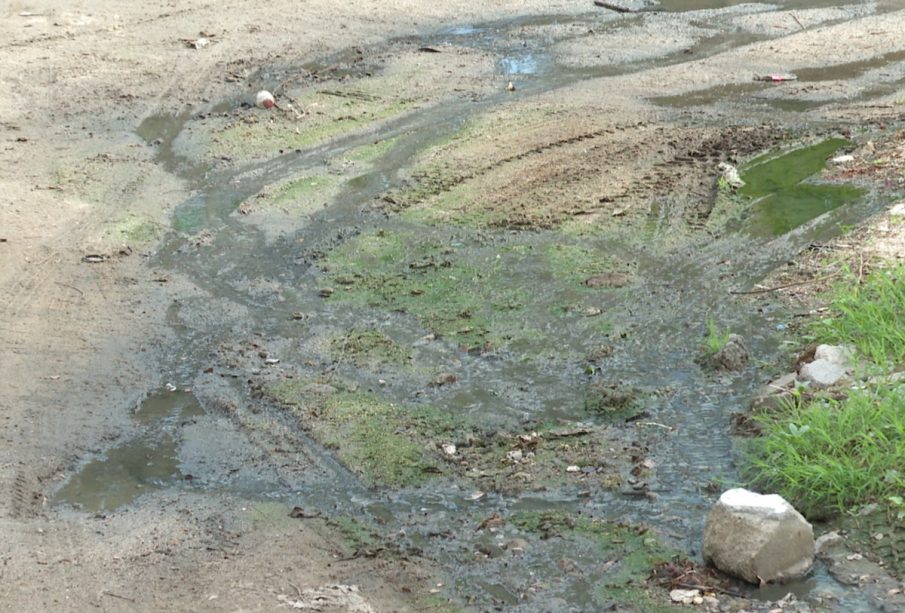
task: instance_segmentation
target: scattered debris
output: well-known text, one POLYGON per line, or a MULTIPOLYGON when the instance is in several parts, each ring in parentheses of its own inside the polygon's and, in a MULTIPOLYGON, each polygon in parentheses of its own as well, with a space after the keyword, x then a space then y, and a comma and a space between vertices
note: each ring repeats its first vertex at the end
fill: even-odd
POLYGON ((744 186, 745 182, 742 180, 736 167, 726 162, 721 162, 718 167, 721 177, 732 189, 738 189, 744 186))
POLYGON ((265 90, 257 91, 255 103, 257 107, 262 108, 269 109, 275 106, 275 100, 273 95, 269 91, 265 90))
POLYGON ((432 382, 433 386, 439 387, 456 383, 458 379, 454 373, 444 372, 437 375, 432 382))
POLYGON ((192 48, 198 50, 202 49, 210 45, 211 41, 208 37, 200 37, 196 39, 182 39, 183 44, 187 47, 192 48))
POLYGON ((354 585, 333 584, 317 588, 295 589, 298 593, 295 598, 284 594, 277 595, 277 599, 286 606, 291 609, 311 611, 332 611, 341 610, 350 613, 375 613, 375 609, 359 594, 358 587, 354 585))
POLYGON ((303 509, 302 507, 294 506, 288 515, 290 518, 305 519, 310 519, 323 517, 322 516, 321 512, 316 510, 311 511, 303 509))
POLYGON ((754 80, 764 82, 779 82, 796 81, 798 77, 796 75, 789 73, 772 73, 774 74, 759 75, 755 75, 754 80))
POLYGON ((605 0, 593 0, 593 4, 598 7, 607 9, 619 13, 636 13, 640 10, 605 0))
POLYGON ((701 591, 698 589, 675 589, 670 591, 670 598, 672 602, 680 604, 691 605, 696 605, 703 604, 703 599, 701 591))
POLYGON ((105 261, 109 259, 108 255, 96 254, 85 254, 81 259, 82 262, 87 263, 100 263, 105 261))

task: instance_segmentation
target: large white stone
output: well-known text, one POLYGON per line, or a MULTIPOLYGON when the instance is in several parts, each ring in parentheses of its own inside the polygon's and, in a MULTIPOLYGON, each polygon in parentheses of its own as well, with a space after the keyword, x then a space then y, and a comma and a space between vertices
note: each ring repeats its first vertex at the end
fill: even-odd
POLYGON ((817 387, 828 387, 833 385, 840 381, 847 373, 845 367, 835 362, 825 359, 818 359, 802 366, 799 373, 802 380, 811 382, 817 387))
POLYGON ((738 488, 726 491, 709 514, 704 535, 703 558, 724 572, 754 584, 786 580, 804 575, 811 567, 816 553, 812 526, 780 495, 763 495, 738 488))
POLYGON ((815 360, 824 359, 841 366, 847 369, 850 368, 854 353, 852 349, 846 346, 821 344, 817 346, 814 356, 815 360))

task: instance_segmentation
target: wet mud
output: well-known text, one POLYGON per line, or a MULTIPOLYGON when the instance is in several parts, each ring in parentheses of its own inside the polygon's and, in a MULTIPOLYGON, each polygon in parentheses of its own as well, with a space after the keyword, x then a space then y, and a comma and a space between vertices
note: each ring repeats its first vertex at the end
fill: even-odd
MULTIPOLYGON (((737 481, 728 417, 747 403, 764 379, 761 365, 783 359, 781 330, 793 315, 778 303, 739 295, 807 245, 879 209, 885 197, 869 182, 828 177, 825 158, 847 145, 851 127, 810 118, 794 97, 751 107, 734 123, 687 115, 691 106, 723 110, 770 86, 743 84, 651 100, 657 104, 596 114, 568 101, 571 84, 683 62, 684 49, 666 49, 604 65, 550 53, 552 40, 563 55, 590 30, 612 31, 661 23, 643 14, 618 21, 607 12, 569 18, 539 17, 504 23, 467 25, 305 64, 270 67, 250 80, 275 91, 280 109, 254 109, 243 94, 182 115, 148 118, 137 131, 156 150, 159 166, 190 184, 194 195, 177 207, 152 259, 152 267, 188 288, 171 304, 167 320, 181 340, 165 379, 190 392, 162 391, 135 410, 137 437, 90 459, 55 493, 54 502, 91 512, 114 510, 153 488, 221 489, 310 510, 344 527, 353 553, 430 559, 450 577, 440 595, 443 606, 529 610, 666 610, 661 592, 651 591, 646 578, 657 564, 695 555, 705 514, 718 490, 737 481), (709 321, 744 337, 755 359, 735 373, 699 366, 709 321), (719 182, 718 163, 737 164, 747 185, 737 191, 719 182)), ((839 587, 822 571, 782 590, 837 610, 866 609, 857 591, 839 587)), ((687 30, 697 54, 714 54, 752 41, 751 34, 687 30)), ((662 12, 721 9, 716 18, 758 14, 773 8, 734 2, 660 3, 662 12)), ((880 67, 900 66, 900 56, 885 56, 876 62, 843 65, 835 75, 799 70, 799 84, 831 78, 851 80, 880 67)), ((798 2, 784 8, 838 7, 838 2, 798 2)))

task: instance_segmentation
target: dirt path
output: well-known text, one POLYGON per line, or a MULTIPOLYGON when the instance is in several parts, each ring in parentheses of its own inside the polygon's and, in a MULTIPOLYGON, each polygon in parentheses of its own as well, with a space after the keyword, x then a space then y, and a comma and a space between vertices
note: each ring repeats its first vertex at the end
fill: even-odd
MULTIPOLYGON (((551 16, 583 15, 595 9, 579 0, 468 3, 281 1, 263 3, 195 1, 168 8, 106 0, 76 7, 64 2, 12 3, 0 23, 0 344, 0 543, 0 603, 3 609, 126 610, 269 610, 327 584, 356 584, 375 611, 410 610, 432 606, 441 571, 430 564, 369 556, 337 540, 337 528, 322 519, 289 519, 283 509, 233 493, 160 490, 119 512, 93 514, 53 508, 47 498, 79 465, 143 430, 131 415, 142 399, 171 382, 181 387, 195 381, 196 372, 179 379, 179 360, 193 361, 190 347, 180 356, 173 313, 186 304, 183 322, 202 320, 205 294, 198 279, 162 268, 152 255, 176 205, 192 197, 198 185, 160 161, 160 150, 135 134, 141 120, 251 95, 268 76, 258 69, 324 59, 351 48, 374 51, 387 80, 374 86, 406 92, 406 112, 444 104, 469 104, 505 94, 507 81, 515 79, 516 95, 491 107, 473 145, 436 152, 456 177, 438 192, 470 188, 486 226, 540 227, 601 219, 640 224, 649 201, 676 190, 710 193, 716 156, 751 154, 773 142, 759 127, 769 116, 769 109, 733 122, 733 129, 697 128, 721 113, 737 119, 733 102, 692 110, 665 110, 644 99, 646 95, 677 96, 727 83, 746 84, 754 73, 839 63, 839 40, 849 41, 844 62, 869 61, 903 50, 905 14, 889 2, 847 13, 837 9, 771 13, 719 14, 720 27, 699 31, 680 16, 646 17, 613 37, 575 37, 551 16), (534 95, 530 76, 500 74, 495 54, 477 44, 436 55, 416 50, 405 38, 446 27, 535 15, 545 19, 525 22, 506 44, 548 48, 557 62, 591 78, 534 95), (682 35, 650 55, 677 59, 652 68, 636 43, 675 29, 682 35), (758 38, 743 46, 720 38, 730 24, 758 38), (606 74, 610 62, 637 67, 630 75, 606 74)), ((243 152, 205 138, 247 120, 238 106, 223 118, 198 119, 173 147, 177 154, 202 159, 221 146, 213 169, 240 163, 243 152)), ((878 121, 897 122, 898 88, 865 102, 816 110, 811 120, 882 116, 878 121)), ((272 441, 250 449, 242 459, 262 465, 281 457, 274 481, 319 470, 318 458, 287 459, 272 441), (259 447, 271 455, 253 459, 259 447)), ((825 80, 798 95, 840 97, 884 82, 882 74, 825 80)), ((245 222, 279 238, 296 216, 256 216, 251 209, 245 222)), ((412 215, 451 215, 438 200, 412 203, 412 215)), ((596 27, 609 27, 621 16, 595 12, 596 27)), ((701 210, 680 210, 684 226, 695 227, 701 210)), ((266 440, 279 430, 270 424, 257 435, 266 440)), ((255 416, 234 418, 247 428, 255 416)))

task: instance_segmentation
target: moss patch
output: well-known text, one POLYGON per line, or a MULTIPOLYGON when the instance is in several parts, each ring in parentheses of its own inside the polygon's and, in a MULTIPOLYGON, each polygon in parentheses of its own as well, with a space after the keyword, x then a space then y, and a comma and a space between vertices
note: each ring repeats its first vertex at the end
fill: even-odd
POLYGON ((149 244, 153 241, 161 234, 162 230, 160 224, 145 216, 136 214, 127 216, 115 224, 112 230, 112 235, 114 239, 119 239, 127 243, 132 246, 140 246, 149 244))
POLYGON ((348 162, 369 164, 373 163, 388 153, 394 147, 397 142, 399 137, 380 140, 349 150, 342 157, 343 160, 348 162))
POLYGON ((646 581, 656 566, 675 557, 678 552, 665 546, 645 528, 616 524, 599 519, 562 511, 520 512, 511 518, 511 522, 523 530, 540 535, 542 539, 559 538, 578 544, 589 544, 594 548, 599 559, 611 561, 602 575, 593 579, 598 586, 594 595, 595 603, 600 610, 609 607, 644 612, 678 612, 686 610, 666 603, 665 594, 652 593, 646 581))
POLYGON ((567 279, 574 283, 582 284, 588 287, 603 287, 607 288, 620 287, 628 283, 630 267, 620 259, 599 249, 587 246, 572 244, 555 244, 547 246, 545 253, 550 268, 556 276, 567 279))
POLYGON ((304 115, 298 117, 291 112, 270 112, 255 110, 236 118, 213 138, 209 153, 213 157, 227 157, 240 161, 277 155, 281 152, 308 148, 344 134, 350 133, 380 121, 402 113, 412 107, 411 101, 378 91, 366 91, 349 87, 341 87, 311 92, 296 100, 295 107, 305 111, 304 115))
POLYGON ((375 330, 356 330, 335 338, 330 343, 331 351, 338 360, 348 360, 359 366, 375 368, 385 365, 394 365, 398 366, 410 364, 411 354, 387 336, 375 330))
POLYGON ((363 307, 377 308, 413 314, 426 329, 470 349, 504 344, 514 340, 532 340, 540 338, 540 333, 525 322, 523 317, 528 295, 508 279, 504 263, 495 261, 478 264, 463 264, 455 249, 413 233, 381 231, 362 235, 342 245, 327 256, 326 269, 333 284, 342 285, 344 289, 335 293, 332 299, 350 302, 363 307))
POLYGON ((330 388, 330 393, 324 393, 323 387, 290 380, 267 386, 264 391, 265 395, 289 407, 318 442, 333 450, 340 461, 369 485, 400 487, 415 485, 448 472, 438 447, 466 428, 462 420, 431 407, 394 404, 383 400, 374 395, 330 388))

